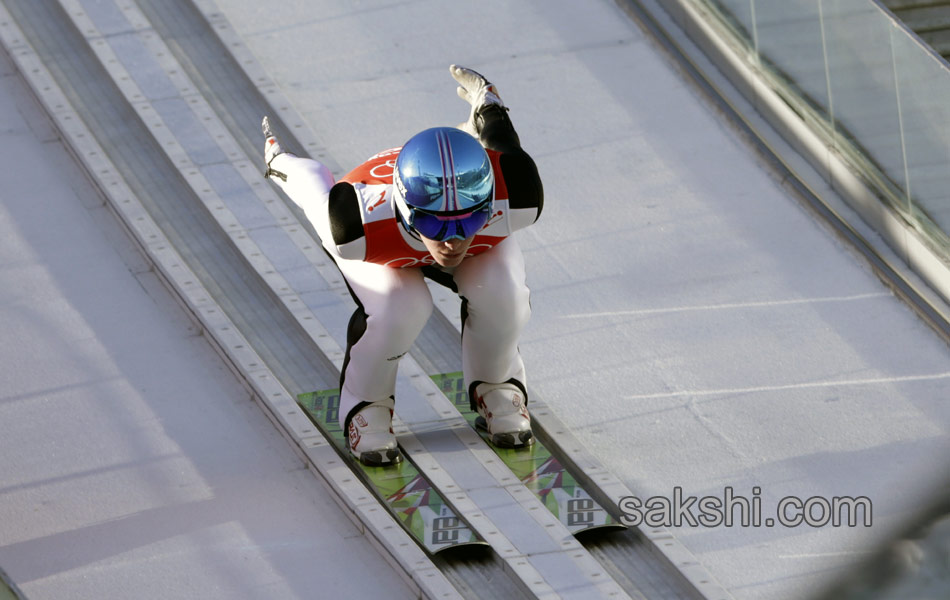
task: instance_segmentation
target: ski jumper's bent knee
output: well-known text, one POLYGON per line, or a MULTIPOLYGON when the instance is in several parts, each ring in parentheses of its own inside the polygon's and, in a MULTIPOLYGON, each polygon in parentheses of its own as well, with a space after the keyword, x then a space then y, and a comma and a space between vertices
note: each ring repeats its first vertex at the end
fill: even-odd
POLYGON ((433 310, 433 301, 427 286, 420 278, 405 278, 382 293, 372 293, 368 304, 363 304, 367 314, 367 334, 389 340, 389 346, 404 351, 408 350, 425 325, 433 310))
POLYGON ((530 292, 527 286, 523 257, 516 243, 511 237, 489 251, 467 260, 457 271, 455 276, 460 295, 466 299, 468 315, 472 325, 483 331, 500 333, 521 331, 530 319, 530 292))
POLYGON ((524 365, 518 349, 520 335, 530 316, 529 291, 525 281, 524 261, 517 243, 510 237, 491 250, 465 261, 456 271, 455 276, 460 295, 464 297, 466 313, 463 325, 462 348, 465 385, 469 386, 474 381, 499 383, 514 379, 525 384, 524 365))
POLYGON ((361 335, 356 339, 349 340, 348 359, 343 376, 343 388, 341 392, 341 420, 349 410, 363 402, 369 403, 381 401, 393 395, 399 359, 407 352, 425 325, 433 309, 431 295, 418 270, 398 269, 368 263, 343 260, 339 263, 365 320, 361 335))

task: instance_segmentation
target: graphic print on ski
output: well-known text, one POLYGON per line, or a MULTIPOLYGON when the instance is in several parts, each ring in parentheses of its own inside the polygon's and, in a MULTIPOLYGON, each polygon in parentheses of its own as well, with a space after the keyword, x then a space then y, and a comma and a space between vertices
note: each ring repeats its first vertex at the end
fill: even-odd
POLYGON ((624 525, 618 522, 590 496, 547 448, 535 436, 533 445, 512 449, 498 447, 491 443, 489 434, 481 427, 476 426, 477 413, 471 410, 462 372, 440 374, 429 374, 431 378, 465 418, 515 475, 567 528, 574 535, 597 528, 608 528, 625 529, 624 525))
POLYGON ((368 486, 409 534, 431 555, 447 549, 467 545, 488 546, 455 511, 432 484, 421 474, 409 455, 403 450, 404 460, 394 465, 379 467, 368 466, 353 458, 345 447, 345 441, 338 421, 339 389, 299 394, 298 402, 312 421, 331 439, 353 470, 357 472, 368 486))

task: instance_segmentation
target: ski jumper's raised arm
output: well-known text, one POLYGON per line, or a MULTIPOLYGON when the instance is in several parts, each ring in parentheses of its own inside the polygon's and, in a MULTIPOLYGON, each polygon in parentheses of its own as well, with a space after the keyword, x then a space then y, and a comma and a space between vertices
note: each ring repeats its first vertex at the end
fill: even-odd
POLYGON ((512 230, 520 229, 535 222, 543 209, 543 186, 535 162, 522 148, 519 137, 508 115, 507 108, 497 104, 488 104, 479 110, 476 117, 479 127, 479 140, 486 149, 501 153, 499 160, 504 180, 507 187, 512 223, 512 230))

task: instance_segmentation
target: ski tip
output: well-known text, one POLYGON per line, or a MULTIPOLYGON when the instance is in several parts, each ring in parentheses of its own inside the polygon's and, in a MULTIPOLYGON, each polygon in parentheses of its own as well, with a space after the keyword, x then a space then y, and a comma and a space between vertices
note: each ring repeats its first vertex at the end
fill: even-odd
POLYGON ((435 550, 427 549, 430 555, 438 554, 441 557, 450 561, 463 560, 469 562, 494 561, 495 554, 490 544, 480 539, 473 539, 470 541, 457 543, 444 546, 435 550))
POLYGON ((595 540, 603 540, 614 539, 621 543, 625 538, 620 537, 628 530, 627 526, 619 522, 611 520, 610 522, 590 525, 583 528, 578 528, 572 531, 572 535, 579 540, 586 542, 591 542, 595 540))

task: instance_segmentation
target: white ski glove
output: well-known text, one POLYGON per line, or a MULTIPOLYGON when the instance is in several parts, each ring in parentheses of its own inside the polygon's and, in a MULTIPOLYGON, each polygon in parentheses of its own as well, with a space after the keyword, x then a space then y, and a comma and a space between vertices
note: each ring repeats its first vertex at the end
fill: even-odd
POLYGON ((497 88, 476 71, 456 65, 450 65, 450 72, 454 78, 460 85, 457 89, 457 94, 471 105, 471 111, 468 120, 457 127, 478 138, 480 131, 480 124, 477 119, 478 113, 488 105, 498 105, 504 108, 504 104, 500 98, 497 88))

